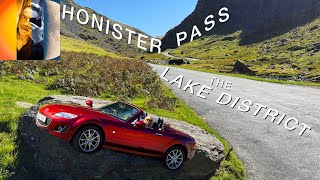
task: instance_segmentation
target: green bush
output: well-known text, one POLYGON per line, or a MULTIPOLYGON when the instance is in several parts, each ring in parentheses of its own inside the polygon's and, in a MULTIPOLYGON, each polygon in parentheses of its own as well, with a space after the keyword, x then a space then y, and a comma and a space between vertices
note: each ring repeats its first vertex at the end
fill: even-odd
POLYGON ((22 61, 6 62, 0 65, 0 68, 8 74, 16 75, 18 79, 28 80, 46 84, 48 90, 60 89, 62 93, 77 95, 95 97, 107 94, 112 96, 115 100, 124 101, 128 101, 136 97, 147 97, 151 100, 147 104, 153 107, 160 107, 164 109, 171 110, 175 107, 175 101, 171 98, 164 95, 160 80, 156 74, 145 62, 140 60, 118 59, 114 59, 107 57, 103 57, 91 54, 71 52, 62 52, 62 60, 58 61, 22 61))

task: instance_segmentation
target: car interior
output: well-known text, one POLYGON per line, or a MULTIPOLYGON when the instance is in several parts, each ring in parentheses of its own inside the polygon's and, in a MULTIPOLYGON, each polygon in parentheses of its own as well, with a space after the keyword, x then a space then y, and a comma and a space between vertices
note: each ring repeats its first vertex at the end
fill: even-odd
MULTIPOLYGON (((164 122, 163 118, 162 118, 155 116, 154 118, 153 116, 152 126, 151 124, 151 129, 160 130, 160 131, 164 130, 164 122)), ((142 115, 131 123, 132 125, 136 124, 137 121, 142 120, 142 122, 144 118, 148 116, 148 114, 144 112, 143 111, 142 115)))
POLYGON ((158 117, 154 117, 153 120, 152 128, 157 130, 161 130, 159 131, 163 130, 163 128, 164 120, 162 118, 158 117))

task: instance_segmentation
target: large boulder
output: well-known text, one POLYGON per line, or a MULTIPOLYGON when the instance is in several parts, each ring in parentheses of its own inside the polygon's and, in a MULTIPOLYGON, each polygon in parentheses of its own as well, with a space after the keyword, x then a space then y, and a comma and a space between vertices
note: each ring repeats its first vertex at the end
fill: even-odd
POLYGON ((185 61, 182 59, 175 59, 173 60, 169 60, 169 65, 180 65, 185 64, 185 61))
POLYGON ((255 75, 255 73, 251 70, 243 63, 239 60, 238 59, 234 65, 234 69, 233 67, 232 73, 236 73, 248 75, 255 75))
MULTIPOLYGON (((183 122, 169 119, 165 119, 165 123, 169 123, 173 127, 194 137, 197 142, 197 148, 195 156, 192 160, 186 162, 183 167, 178 170, 172 171, 164 168, 160 159, 118 152, 108 149, 104 149, 92 154, 88 154, 80 153, 74 150, 71 144, 51 135, 47 132, 41 129, 35 125, 35 118, 38 110, 42 105, 50 103, 63 103, 85 105, 85 100, 89 98, 75 96, 53 96, 42 99, 37 104, 28 109, 19 119, 19 132, 20 146, 24 146, 33 156, 34 165, 24 167, 26 172, 38 172, 31 177, 45 179, 160 179, 209 179, 216 171, 225 155, 223 145, 215 137, 203 130, 193 125, 183 122)), ((110 103, 109 101, 93 99, 94 108, 110 103)))

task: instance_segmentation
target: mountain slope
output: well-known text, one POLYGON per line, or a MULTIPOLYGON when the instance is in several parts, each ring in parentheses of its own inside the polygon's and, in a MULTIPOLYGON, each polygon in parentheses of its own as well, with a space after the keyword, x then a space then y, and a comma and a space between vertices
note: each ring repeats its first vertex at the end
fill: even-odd
POLYGON ((203 35, 224 35, 231 34, 238 31, 242 31, 240 43, 244 45, 262 41, 277 36, 281 35, 297 27, 310 22, 320 16, 320 0, 280 0, 219 0, 198 0, 198 3, 193 13, 191 14, 177 26, 169 31, 162 40, 163 44, 162 49, 177 48, 176 35, 177 32, 185 31, 188 32, 188 39, 182 43, 189 42, 192 28, 193 25, 197 25, 203 35), (218 14, 219 9, 226 6, 230 15, 230 19, 226 22, 222 24, 217 22, 214 29, 208 32, 203 31, 205 26, 203 22, 208 15, 214 14, 216 23, 219 17, 218 14))
POLYGON ((214 72, 223 72, 230 73, 232 70, 236 60, 239 59, 244 63, 259 76, 287 80, 304 80, 320 82, 320 17, 315 20, 302 26, 297 27, 285 34, 268 39, 261 42, 255 43, 248 45, 240 45, 241 39, 241 32, 239 31, 229 35, 209 36, 196 40, 190 43, 185 44, 171 52, 174 56, 185 57, 192 57, 201 59, 200 61, 196 61, 189 65, 183 65, 192 69, 207 70, 214 72))
MULTIPOLYGON (((104 49, 109 52, 122 55, 122 56, 133 57, 142 52, 141 50, 136 47, 137 38, 137 34, 133 35, 131 45, 128 44, 128 34, 123 32, 123 38, 120 40, 115 39, 109 32, 108 36, 105 32, 105 30, 101 32, 96 28, 93 29, 91 26, 92 20, 91 22, 92 14, 96 14, 98 18, 103 17, 104 19, 104 30, 105 26, 107 20, 110 20, 110 30, 114 23, 120 24, 123 28, 127 28, 136 32, 147 35, 147 34, 137 29, 123 24, 112 20, 111 19, 100 14, 89 8, 79 6, 72 0, 61 0, 61 8, 60 10, 62 15, 63 5, 66 5, 68 11, 70 11, 72 5, 75 8, 72 21, 70 20, 70 16, 71 15, 67 14, 65 19, 61 19, 61 34, 65 36, 79 40, 83 40, 89 43, 97 46, 104 49), (79 9, 84 9, 88 12, 89 18, 89 22, 85 25, 81 25, 77 20, 76 16, 79 9)), ((80 17, 84 19, 82 12, 80 17)))
POLYGON ((186 68, 213 72, 231 73, 234 67, 235 62, 239 59, 260 77, 284 80, 307 81, 320 82, 320 0, 307 0, 303 1, 297 0, 234 0, 230 1, 218 0, 209 1, 207 0, 199 0, 194 12, 187 17, 182 23, 169 31, 163 39, 163 49, 170 48, 176 48, 176 49, 170 52, 175 56, 184 58, 189 57, 201 59, 190 64, 182 65, 186 68), (217 21, 214 30, 204 33, 204 20, 208 15, 213 13, 216 18, 219 9, 226 6, 229 10, 230 20, 222 24, 217 21), (177 48, 176 36, 176 32, 187 31, 190 36, 193 25, 197 25, 204 35, 192 42, 188 42, 189 38, 185 41, 183 45, 177 48))
POLYGON ((108 57, 121 59, 126 58, 110 52, 105 49, 99 47, 89 43, 85 42, 85 41, 72 38, 61 35, 60 39, 61 41, 61 51, 74 52, 82 52, 92 54, 96 54, 100 56, 108 56, 108 57))

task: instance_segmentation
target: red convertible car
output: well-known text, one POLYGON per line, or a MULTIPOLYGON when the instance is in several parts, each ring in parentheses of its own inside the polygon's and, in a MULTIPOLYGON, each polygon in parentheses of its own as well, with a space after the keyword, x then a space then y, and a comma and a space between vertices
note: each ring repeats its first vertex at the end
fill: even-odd
POLYGON ((178 169, 186 160, 193 158, 196 147, 196 142, 192 137, 176 130, 163 122, 163 119, 159 118, 153 122, 152 128, 146 128, 143 120, 147 114, 137 107, 126 103, 119 102, 104 106, 97 109, 92 109, 92 101, 86 101, 89 107, 61 104, 51 104, 41 107, 38 112, 36 119, 36 125, 46 130, 51 134, 67 141, 70 141, 75 149, 81 152, 87 153, 91 153, 98 150, 102 147, 125 152, 143 155, 163 158, 164 165, 168 168, 172 170, 178 169))

